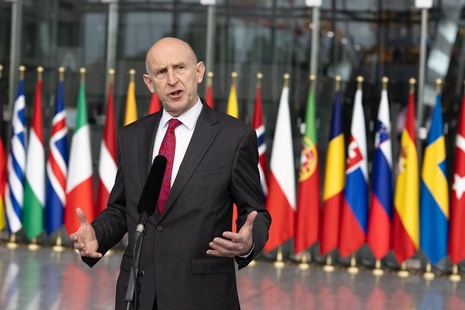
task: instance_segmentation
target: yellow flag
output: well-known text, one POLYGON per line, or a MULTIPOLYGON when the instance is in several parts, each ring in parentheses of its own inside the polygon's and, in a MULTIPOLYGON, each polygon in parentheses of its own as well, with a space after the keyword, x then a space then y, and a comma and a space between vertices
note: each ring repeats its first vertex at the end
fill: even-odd
POLYGON ((135 85, 134 78, 135 70, 130 70, 130 81, 128 87, 126 102, 126 110, 125 114, 124 125, 127 125, 137 120, 137 110, 135 92, 135 85))
POLYGON ((237 118, 239 118, 238 104, 237 99, 235 81, 235 77, 236 79, 237 75, 234 71, 232 74, 232 82, 229 96, 227 110, 227 114, 237 118))

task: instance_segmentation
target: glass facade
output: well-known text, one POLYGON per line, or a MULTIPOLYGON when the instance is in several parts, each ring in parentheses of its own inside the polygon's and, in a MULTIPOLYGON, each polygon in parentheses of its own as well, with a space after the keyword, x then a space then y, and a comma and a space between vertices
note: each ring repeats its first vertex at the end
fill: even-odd
MULTIPOLYGON (((154 42, 164 36, 176 36, 190 43, 201 60, 207 60, 207 34, 210 26, 213 31, 211 62, 206 65, 214 74, 213 91, 216 109, 226 111, 231 82, 231 72, 237 72, 237 95, 239 103, 239 118, 249 123, 252 118, 257 72, 263 73, 262 95, 268 150, 271 150, 274 127, 284 74, 290 74, 290 103, 295 143, 296 164, 300 148, 300 129, 305 113, 311 69, 316 72, 317 80, 316 97, 317 107, 319 151, 324 154, 326 150, 336 75, 342 78, 341 98, 343 102, 344 132, 349 133, 357 76, 363 76, 363 101, 367 126, 368 152, 372 156, 377 111, 380 100, 383 76, 389 78, 388 91, 392 121, 394 154, 398 153, 399 114, 407 103, 410 78, 418 79, 419 70, 421 29, 421 11, 414 6, 414 1, 394 0, 338 0, 324 1, 319 11, 318 56, 316 68, 311 68, 310 58, 315 25, 314 10, 305 6, 305 0, 217 0, 213 7, 202 5, 200 0, 112 0, 19 0, 15 1, 0 1, 0 64, 4 65, 0 84, 0 100, 11 110, 18 74, 17 69, 10 66, 20 64, 26 66, 25 84, 27 115, 31 116, 37 66, 44 66, 44 91, 43 96, 46 133, 49 129, 54 106, 59 66, 65 67, 65 104, 71 110, 75 108, 79 83, 79 67, 85 67, 89 118, 94 130, 93 155, 97 160, 102 126, 101 117, 105 110, 108 68, 115 68, 115 100, 118 128, 122 125, 130 69, 136 69, 136 94, 139 117, 146 115, 151 95, 143 83, 142 75, 145 71, 145 53, 154 42), (18 48, 16 55, 10 52, 15 44, 18 48), (11 37, 15 27, 19 27, 16 36, 11 37)), ((442 95, 448 154, 453 154, 452 150, 458 111, 462 96, 465 63, 464 22, 462 17, 463 1, 435 0, 428 14, 424 97, 425 105, 423 126, 427 126, 431 106, 434 102, 434 83, 437 78, 443 80, 442 95)), ((200 89, 200 95, 205 96, 204 84, 200 89)))

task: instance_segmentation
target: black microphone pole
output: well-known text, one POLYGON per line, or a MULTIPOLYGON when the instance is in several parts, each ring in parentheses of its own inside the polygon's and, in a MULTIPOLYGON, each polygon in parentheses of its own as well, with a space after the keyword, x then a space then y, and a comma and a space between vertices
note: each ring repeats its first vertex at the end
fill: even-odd
POLYGON ((144 237, 146 232, 146 224, 149 216, 150 216, 154 213, 158 199, 160 193, 167 161, 166 157, 159 155, 155 157, 138 203, 138 210, 140 214, 140 218, 134 236, 133 261, 126 289, 125 301, 127 302, 127 310, 131 309, 132 304, 133 309, 137 309, 137 303, 138 299, 137 295, 137 287, 140 265, 140 254, 144 237))

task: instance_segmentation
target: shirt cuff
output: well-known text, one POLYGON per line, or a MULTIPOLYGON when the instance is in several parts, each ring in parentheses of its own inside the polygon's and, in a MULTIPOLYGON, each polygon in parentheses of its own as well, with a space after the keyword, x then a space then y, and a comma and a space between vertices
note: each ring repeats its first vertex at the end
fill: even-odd
POLYGON ((243 255, 238 255, 239 258, 246 258, 250 256, 248 255, 251 255, 255 247, 255 243, 254 243, 251 249, 247 254, 243 255))

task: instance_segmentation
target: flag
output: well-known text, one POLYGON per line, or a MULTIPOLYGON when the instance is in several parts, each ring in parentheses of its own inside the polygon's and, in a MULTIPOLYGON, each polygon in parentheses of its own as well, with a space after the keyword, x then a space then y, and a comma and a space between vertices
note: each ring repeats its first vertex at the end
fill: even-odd
MULTIPOLYGON (((90 130, 88 120, 84 78, 82 78, 79 91, 77 105, 77 112, 75 128, 71 143, 68 174, 67 178, 66 191, 65 226, 68 234, 75 232, 79 227, 79 221, 75 213, 77 207, 81 208, 85 213, 90 223, 94 218, 93 195, 92 165, 90 135, 90 130)), ((82 71, 81 75, 84 75, 84 71, 82 71)))
POLYGON ((3 103, 1 100, 1 92, 0 94, 0 232, 6 226, 5 209, 4 201, 5 196, 6 176, 6 164, 7 160, 5 147, 3 137, 4 124, 3 123, 3 103))
POLYGON ((450 223, 448 251, 452 264, 457 264, 465 258, 465 238, 463 237, 465 234, 465 228, 463 225, 465 222, 465 160, 465 94, 462 100, 455 143, 454 174, 450 200, 450 223))
POLYGON ((39 71, 39 78, 36 83, 36 90, 34 100, 34 108, 32 122, 32 127, 30 130, 27 152, 24 194, 23 223, 25 232, 27 237, 31 239, 40 235, 44 229, 45 184, 45 155, 43 129, 42 104, 42 84, 41 71, 39 71))
POLYGON ((135 83, 134 78, 135 70, 130 69, 130 81, 128 85, 127 95, 126 102, 126 109, 125 114, 124 125, 127 125, 137 120, 138 118, 137 113, 137 109, 135 91, 135 83))
POLYGON ((338 246, 338 236, 340 209, 343 202, 343 193, 345 182, 344 137, 342 125, 341 107, 340 100, 340 93, 338 89, 335 93, 331 124, 330 136, 326 158, 325 173, 325 178, 323 186, 323 204, 322 217, 320 233, 320 252, 324 255, 338 246))
POLYGON ((402 132, 399 158, 397 166, 397 178, 394 201, 394 210, 392 220, 392 246, 393 252, 398 262, 401 263, 412 256, 417 252, 419 245, 419 174, 418 157, 416 145, 415 116, 415 101, 414 97, 413 86, 411 86, 411 90, 409 96, 405 126, 402 132))
POLYGON ((156 93, 154 91, 151 96, 151 99, 149 107, 148 112, 149 115, 154 113, 160 110, 161 107, 159 99, 156 93))
POLYGON ((347 148, 347 159, 346 164, 344 198, 341 211, 341 216, 339 238, 339 250, 341 257, 345 257, 353 253, 361 247, 365 243, 367 231, 368 207, 368 175, 367 152, 365 120, 362 102, 362 90, 360 81, 360 87, 356 92, 352 116, 351 133, 349 144, 347 148))
POLYGON ((265 131, 265 126, 263 120, 262 103, 261 94, 262 92, 260 79, 257 84, 255 100, 253 117, 252 122, 252 126, 255 130, 257 135, 258 145, 258 152, 259 156, 258 169, 259 170, 261 187, 262 192, 264 201, 268 193, 266 173, 266 154, 265 131))
POLYGON ((19 82, 17 97, 14 103, 12 119, 12 128, 10 144, 10 149, 7 161, 7 183, 5 191, 5 203, 8 226, 11 233, 17 233, 22 227, 22 213, 24 193, 24 173, 26 162, 26 134, 25 111, 24 80, 22 77, 19 82))
POLYGON ((61 76, 58 84, 57 97, 51 129, 51 136, 49 142, 49 146, 46 170, 46 193, 45 216, 45 227, 48 235, 53 233, 63 225, 64 221, 64 210, 66 203, 66 184, 68 160, 68 131, 66 123, 66 114, 64 100, 64 84, 63 77, 64 71, 60 71, 61 76))
POLYGON ((297 207, 295 218, 295 232, 294 249, 295 253, 300 253, 318 241, 319 220, 320 212, 320 192, 319 169, 319 161, 318 157, 315 112, 315 92, 312 80, 309 89, 305 122, 305 133, 302 139, 302 147, 300 159, 300 167, 298 188, 297 207))
MULTIPOLYGON (((233 117, 238 118, 239 118, 238 105, 236 93, 235 80, 237 76, 236 72, 232 72, 232 82, 231 84, 229 97, 228 99, 227 114, 233 117)), ((237 208, 235 204, 234 203, 233 208, 232 223, 233 231, 236 226, 235 224, 237 217, 237 208)))
POLYGON ((239 113, 237 97, 236 92, 235 77, 236 79, 237 75, 234 71, 231 76, 233 77, 230 89, 229 98, 228 96, 227 114, 228 114, 234 117, 239 118, 239 113))
POLYGON ((99 176, 96 207, 95 212, 96 216, 98 214, 106 208, 110 192, 113 186, 117 170, 117 156, 116 131, 114 105, 113 91, 114 85, 112 79, 109 85, 109 89, 107 101, 106 118, 103 135, 100 147, 99 164, 99 176))
POLYGON ((420 196, 420 244, 426 256, 433 265, 443 258, 447 255, 448 226, 449 214, 449 206, 448 187, 446 161, 445 140, 443 134, 443 128, 441 98, 439 92, 436 97, 436 103, 433 112, 430 128, 427 137, 422 166, 420 196))
POLYGON ((209 107, 214 108, 214 101, 213 96, 212 81, 213 73, 211 72, 210 71, 207 75, 207 82, 206 97, 206 101, 209 107))
POLYGON ((270 228, 268 242, 265 244, 264 251, 269 252, 294 236, 294 213, 296 208, 294 156, 293 151, 293 140, 291 126, 290 112, 288 100, 289 90, 286 79, 285 84, 282 90, 278 111, 270 163, 270 173, 268 182, 268 196, 266 202, 266 208, 270 213, 273 220, 273 224, 270 228))
POLYGON ((391 132, 390 115, 387 88, 387 80, 385 80, 385 85, 381 93, 381 100, 379 105, 375 138, 375 150, 372 177, 373 178, 368 230, 367 243, 376 259, 381 259, 387 254, 390 248, 390 235, 393 207, 392 197, 393 193, 392 186, 392 153, 391 132))

